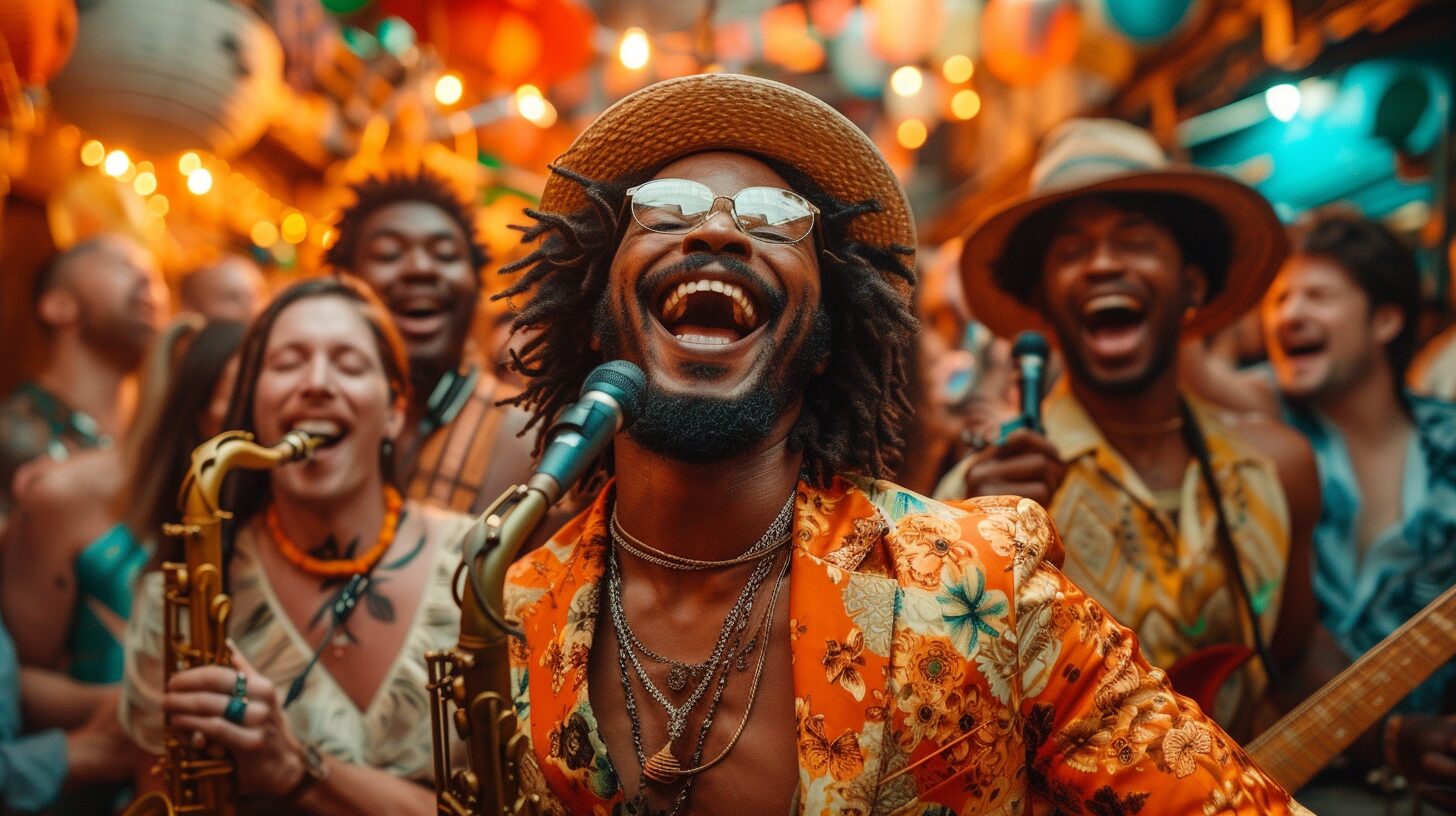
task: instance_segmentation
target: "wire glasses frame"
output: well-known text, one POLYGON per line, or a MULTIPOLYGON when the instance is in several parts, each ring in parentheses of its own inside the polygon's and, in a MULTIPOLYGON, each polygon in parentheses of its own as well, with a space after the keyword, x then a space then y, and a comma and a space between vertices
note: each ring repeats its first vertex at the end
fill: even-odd
POLYGON ((762 186, 744 188, 731 196, 717 196, 702 183, 684 179, 654 179, 626 190, 626 203, 635 222, 644 229, 658 233, 683 234, 701 225, 715 209, 719 200, 728 200, 731 217, 740 230, 755 240, 777 244, 794 244, 813 233, 818 225, 820 212, 813 204, 795 192, 783 188, 762 186))

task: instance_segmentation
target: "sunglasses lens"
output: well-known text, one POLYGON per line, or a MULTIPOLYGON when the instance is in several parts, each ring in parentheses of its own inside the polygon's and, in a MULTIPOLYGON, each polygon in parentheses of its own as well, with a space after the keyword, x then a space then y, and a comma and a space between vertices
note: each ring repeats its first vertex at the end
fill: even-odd
MULTIPOLYGON (((815 215, 812 206, 804 199, 792 191, 769 187, 752 187, 741 190, 733 199, 733 210, 739 227, 747 234, 758 240, 776 243, 793 243, 807 236, 812 229, 815 215)), ((679 179, 658 179, 643 184, 630 193, 633 218, 643 227, 654 232, 684 233, 702 223, 714 206, 715 198, 710 189, 697 182, 679 179)))
POLYGON ((768 187, 752 187, 740 191, 734 198, 736 217, 741 228, 752 237, 771 242, 790 243, 798 241, 807 235, 813 226, 814 213, 808 202, 798 195, 788 190, 768 187))
POLYGON ((643 184, 632 193, 631 204, 634 218, 646 229, 658 232, 685 232, 700 223, 712 207, 713 197, 709 189, 697 182, 675 179, 660 179, 643 184))

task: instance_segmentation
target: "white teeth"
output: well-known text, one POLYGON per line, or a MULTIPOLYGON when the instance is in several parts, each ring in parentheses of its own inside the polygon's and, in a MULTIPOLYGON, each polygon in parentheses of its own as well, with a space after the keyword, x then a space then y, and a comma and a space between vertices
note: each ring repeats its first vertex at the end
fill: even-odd
POLYGON ((672 291, 666 299, 662 311, 664 319, 671 321, 680 318, 686 307, 685 298, 695 292, 709 291, 729 296, 734 302, 734 318, 742 327, 751 328, 756 324, 756 313, 752 301, 741 287, 733 284, 714 280, 686 281, 672 291))
POLYGON ((1084 304, 1083 313, 1089 315, 1099 311, 1110 309, 1126 309, 1140 312, 1142 308, 1141 302, 1131 296, 1123 294, 1105 294, 1093 298, 1084 304))
POLYGON ((725 337, 691 334, 681 334, 675 335, 678 340, 685 342, 706 345, 726 345, 733 341, 725 337))
POLYGON ((306 419, 295 423, 291 430, 323 436, 336 437, 341 435, 342 431, 341 425, 335 421, 319 419, 306 419))

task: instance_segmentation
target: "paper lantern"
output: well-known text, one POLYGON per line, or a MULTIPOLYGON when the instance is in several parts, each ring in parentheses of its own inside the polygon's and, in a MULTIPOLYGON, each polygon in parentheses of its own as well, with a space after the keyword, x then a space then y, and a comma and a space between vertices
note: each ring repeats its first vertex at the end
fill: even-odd
POLYGON ((760 17, 763 57, 769 62, 795 72, 806 73, 816 71, 823 63, 825 56, 823 46, 809 34, 807 16, 803 5, 789 4, 769 9, 760 17))
POLYGON ((431 43, 451 67, 474 68, 485 73, 485 80, 496 90, 513 89, 525 83, 547 88, 584 70, 596 55, 592 40, 598 23, 590 10, 569 0, 378 0, 380 12, 401 18, 414 27, 422 40, 431 43))
POLYGON ((1108 20, 1115 29, 1133 41, 1143 45, 1150 45, 1166 39, 1178 30, 1184 22, 1191 18, 1190 12, 1194 5, 1194 0, 1103 0, 1108 20))
POLYGON ((264 133, 280 95, 283 56, 273 31, 252 12, 236 4, 190 0, 94 0, 81 15, 76 51, 68 65, 50 84, 54 106, 62 116, 105 141, 158 154, 201 148, 226 159, 251 147, 264 133))
POLYGON ((962 55, 976 61, 980 55, 980 38, 979 34, 981 9, 980 0, 946 0, 944 22, 938 38, 931 52, 932 59, 938 64, 953 56, 962 55))
POLYGON ((839 36, 829 44, 829 61, 832 74, 842 87, 853 94, 865 98, 876 99, 880 96, 889 73, 889 66, 868 50, 868 22, 863 8, 856 8, 849 13, 839 36))
POLYGON ((875 55, 893 65, 919 62, 937 42, 944 23, 944 11, 941 0, 865 0, 864 6, 869 16, 869 45, 875 55))
POLYGON ((1065 0, 989 0, 981 15, 982 55, 987 68, 996 76, 1009 85, 1035 85, 1053 71, 1070 63, 1075 56, 1080 33, 1080 16, 1074 4, 1065 0))
POLYGON ((44 85, 66 62, 75 44, 77 25, 77 16, 73 0, 7 0, 0 3, 0 38, 4 39, 21 82, 30 85, 44 85))

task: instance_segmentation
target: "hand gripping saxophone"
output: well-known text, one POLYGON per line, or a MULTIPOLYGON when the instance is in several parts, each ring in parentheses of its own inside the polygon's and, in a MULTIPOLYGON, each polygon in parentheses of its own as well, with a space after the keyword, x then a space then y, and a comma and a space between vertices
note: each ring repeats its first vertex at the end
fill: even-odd
POLYGON ((503 618, 503 591, 507 569, 553 503, 585 473, 618 432, 636 417, 646 379, 638 367, 620 360, 600 365, 586 378, 580 399, 561 414, 548 433, 549 442, 529 482, 512 487, 483 512, 465 536, 461 569, 466 578, 461 598, 461 632, 455 648, 428 653, 438 813, 450 816, 527 816, 541 812, 538 794, 522 787, 521 779, 529 737, 518 732, 509 679, 510 638, 521 638, 521 631, 503 618), (456 768, 451 758, 452 728, 466 746, 466 767, 456 768))
MULTIPOLYGON (((287 434, 275 447, 265 447, 252 442, 252 434, 230 430, 196 448, 179 496, 182 523, 164 527, 164 534, 183 538, 186 563, 164 562, 164 628, 163 661, 164 685, 176 673, 203 665, 232 666, 227 639, 230 599, 224 592, 221 557, 221 523, 232 516, 218 505, 225 478, 235 469, 266 470, 308 458, 327 438, 295 431, 287 434)), ((235 812, 235 762, 221 746, 194 747, 189 733, 180 733, 168 724, 164 731, 164 753, 154 772, 164 779, 165 790, 152 792, 136 800, 126 811, 126 816, 188 815, 229 816, 235 812)))

